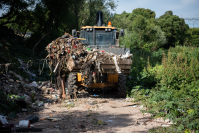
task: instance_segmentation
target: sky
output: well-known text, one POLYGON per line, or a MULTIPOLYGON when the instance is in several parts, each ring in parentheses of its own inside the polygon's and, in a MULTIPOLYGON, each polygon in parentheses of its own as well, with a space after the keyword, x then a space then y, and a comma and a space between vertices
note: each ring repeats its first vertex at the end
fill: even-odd
MULTIPOLYGON (((199 0, 115 0, 115 1, 117 4, 118 5, 115 11, 115 13, 120 14, 124 11, 128 12, 126 13, 130 13, 134 10, 132 9, 141 8, 150 9, 156 13, 156 18, 157 18, 162 15, 167 11, 171 10, 173 13, 173 15, 176 15, 182 18, 194 18, 198 19, 199 17, 199 0)), ((197 20, 185 20, 186 23, 189 24, 190 27, 199 27, 199 21, 197 20)))

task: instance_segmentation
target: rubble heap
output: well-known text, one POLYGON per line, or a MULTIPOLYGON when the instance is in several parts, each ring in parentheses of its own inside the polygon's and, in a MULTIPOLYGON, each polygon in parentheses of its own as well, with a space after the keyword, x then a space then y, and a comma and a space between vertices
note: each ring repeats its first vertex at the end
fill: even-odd
MULTIPOLYGON (((47 59, 48 57, 50 61, 49 63, 53 65, 55 68, 53 72, 56 72, 57 82, 59 84, 58 81, 60 81, 60 79, 59 75, 63 73, 68 73, 72 71, 74 67, 79 66, 81 66, 80 70, 82 78, 87 77, 84 81, 86 85, 90 85, 96 81, 93 77, 96 77, 92 74, 95 74, 94 71, 96 65, 99 73, 101 73, 100 64, 107 60, 112 60, 115 65, 117 73, 121 73, 121 71, 119 67, 117 62, 121 59, 125 58, 127 59, 132 57, 132 54, 128 53, 124 55, 116 55, 112 53, 108 53, 108 52, 96 49, 89 48, 86 43, 82 43, 79 41, 84 39, 82 38, 76 38, 72 36, 67 33, 61 37, 58 38, 52 41, 46 48, 46 49, 48 53, 47 59)), ((58 84, 57 88, 59 88, 58 84)))
MULTIPOLYGON (((15 100, 19 107, 24 108, 25 110, 28 108, 38 109, 44 105, 47 104, 52 104, 56 102, 58 102, 60 93, 59 91, 55 89, 55 84, 51 84, 51 82, 49 81, 34 81, 31 83, 25 81, 27 80, 16 80, 17 74, 11 71, 10 70, 7 74, 1 73, 0 74, 0 92, 1 92, 6 95, 10 95, 7 98, 7 100, 15 100), (23 105, 20 104, 23 103, 23 105), (22 102, 24 101, 25 103, 22 102)), ((5 99, 1 99, 0 102, 0 104, 3 104, 5 99)))

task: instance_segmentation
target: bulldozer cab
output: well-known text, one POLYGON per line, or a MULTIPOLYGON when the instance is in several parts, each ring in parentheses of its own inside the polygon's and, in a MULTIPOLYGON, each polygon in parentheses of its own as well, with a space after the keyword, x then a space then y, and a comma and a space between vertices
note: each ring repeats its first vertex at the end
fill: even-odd
MULTIPOLYGON (((119 32, 118 32, 116 27, 112 27, 112 25, 111 21, 109 21, 107 26, 106 27, 103 23, 103 15, 102 11, 98 11, 96 17, 96 21, 97 25, 95 26, 85 26, 81 28, 80 35, 77 34, 75 28, 72 32, 72 35, 74 32, 74 36, 86 39, 81 41, 83 42, 81 43, 87 43, 88 46, 99 46, 97 47, 106 46, 119 46, 119 32)), ((124 32, 122 28, 120 31, 120 36, 123 36, 124 34, 124 32)))
POLYGON ((81 31, 80 32, 80 38, 83 38, 87 40, 82 40, 83 43, 87 43, 88 46, 95 45, 101 46, 114 45, 118 45, 116 44, 117 40, 116 35, 117 29, 114 28, 116 27, 107 27, 103 26, 99 27, 95 26, 91 27, 92 26, 85 26, 87 27, 82 27, 81 31))

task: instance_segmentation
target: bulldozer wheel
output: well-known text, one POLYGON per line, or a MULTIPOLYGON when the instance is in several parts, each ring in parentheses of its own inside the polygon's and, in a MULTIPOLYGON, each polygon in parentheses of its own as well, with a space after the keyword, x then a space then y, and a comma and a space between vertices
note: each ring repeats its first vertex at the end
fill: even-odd
POLYGON ((68 83, 68 84, 67 88, 69 93, 72 98, 76 98, 76 96, 77 88, 78 88, 76 84, 76 73, 70 73, 67 80, 68 83))
POLYGON ((118 77, 118 95, 121 97, 126 97, 126 75, 122 74, 121 73, 118 77))

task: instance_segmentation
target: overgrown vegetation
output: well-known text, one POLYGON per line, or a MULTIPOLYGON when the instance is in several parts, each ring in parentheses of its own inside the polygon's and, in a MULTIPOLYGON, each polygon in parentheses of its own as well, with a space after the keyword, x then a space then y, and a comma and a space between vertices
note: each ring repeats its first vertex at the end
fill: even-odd
POLYGON ((133 65, 129 80, 127 81, 128 87, 129 95, 134 97, 136 101, 142 101, 145 106, 146 106, 147 110, 146 112, 152 113, 154 117, 163 117, 168 118, 176 124, 178 131, 186 130, 198 132, 199 128, 199 49, 194 47, 176 46, 175 48, 171 48, 167 51, 160 50, 151 54, 146 52, 146 53, 133 52, 135 56, 133 58, 133 65))
POLYGON ((132 49, 142 49, 148 51, 156 51, 160 48, 164 48, 168 49, 170 47, 174 47, 175 45, 190 46, 199 46, 198 37, 199 39, 199 28, 189 28, 188 24, 186 24, 184 19, 175 15, 174 16, 172 11, 166 11, 163 15, 158 18, 155 18, 155 12, 148 9, 141 8, 137 8, 132 11, 132 13, 128 13, 124 12, 121 14, 115 14, 114 18, 113 19, 113 25, 120 29, 126 29, 125 36, 124 38, 120 40, 120 45, 125 45, 128 47, 132 49))
POLYGON ((191 28, 185 23, 184 19, 177 17, 179 16, 173 15, 173 11, 166 11, 163 15, 158 18, 155 18, 155 12, 148 9, 139 8, 133 10, 132 13, 123 12, 122 14, 116 14, 113 20, 113 24, 120 29, 125 29, 125 36, 120 38, 120 44, 130 48, 133 55, 133 62, 131 72, 127 81, 127 93, 130 97, 134 97, 136 101, 141 101, 145 106, 147 110, 143 110, 143 112, 149 112, 155 117, 160 117, 169 118, 174 124, 173 128, 167 128, 153 129, 148 132, 190 132, 199 132, 199 48, 199 28, 191 28))
MULTIPOLYGON (((23 42, 22 47, 27 47, 31 50, 30 54, 34 52, 35 55, 40 55, 45 58, 46 54, 44 51, 45 46, 55 39, 62 35, 66 32, 71 34, 72 29, 80 30, 81 26, 92 25, 96 24, 96 13, 98 10, 102 10, 104 14, 104 20, 106 23, 113 17, 113 13, 111 11, 115 10, 117 6, 114 0, 108 0, 110 1, 102 0, 64 0, 66 1, 60 0, 53 1, 51 0, 8 0, 10 1, 4 0, 0 0, 0 9, 6 11, 0 18, 0 30, 4 26, 8 27, 14 30, 16 34, 18 34, 25 38, 26 32, 31 32, 32 34, 30 38, 23 42)), ((4 34, 3 30, 0 34, 4 34)))

